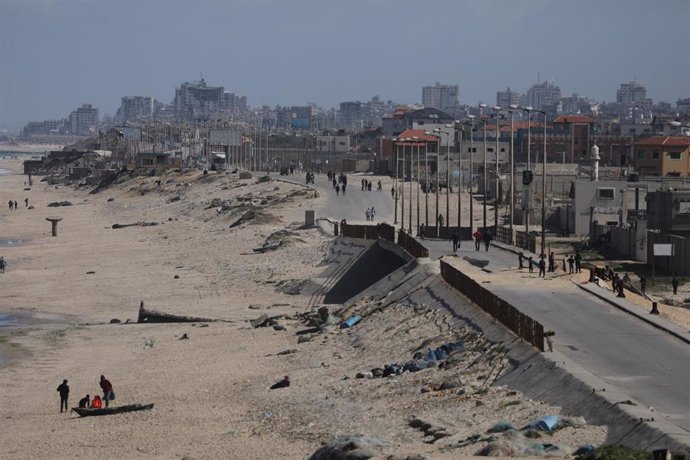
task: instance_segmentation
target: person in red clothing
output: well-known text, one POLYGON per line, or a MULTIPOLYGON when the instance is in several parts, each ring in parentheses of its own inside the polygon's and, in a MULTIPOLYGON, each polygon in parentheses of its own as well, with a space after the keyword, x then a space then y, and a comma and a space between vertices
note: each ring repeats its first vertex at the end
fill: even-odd
POLYGON ((91 402, 90 408, 93 409, 101 409, 102 407, 102 401, 100 397, 101 396, 95 395, 92 401, 91 402))
POLYGON ((109 407, 109 401, 114 399, 113 388, 111 382, 107 379, 106 379, 104 375, 100 375, 100 386, 103 392, 103 399, 105 403, 105 407, 109 407))

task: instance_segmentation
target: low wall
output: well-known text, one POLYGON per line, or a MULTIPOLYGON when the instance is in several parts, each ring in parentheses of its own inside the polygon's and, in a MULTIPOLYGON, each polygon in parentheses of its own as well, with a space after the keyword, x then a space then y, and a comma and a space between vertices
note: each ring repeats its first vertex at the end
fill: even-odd
POLYGON ((441 276, 449 284, 521 338, 530 343, 540 350, 544 352, 544 334, 543 327, 540 323, 525 315, 508 303, 483 287, 478 283, 441 259, 441 276))
POLYGON ((394 227, 384 223, 376 225, 353 225, 345 223, 346 224, 340 224, 339 232, 341 236, 353 238, 367 239, 374 240, 381 238, 385 239, 389 241, 395 242, 395 231, 394 227))
POLYGON ((428 249, 418 242, 416 239, 409 235, 401 229, 398 233, 398 245, 404 249, 410 254, 416 258, 427 257, 429 256, 428 249))
MULTIPOLYGON (((449 240, 453 233, 457 232, 461 240, 472 240, 471 230, 469 226, 465 227, 460 227, 460 231, 458 233, 458 226, 452 226, 446 227, 440 225, 438 234, 437 235, 436 227, 432 225, 427 226, 429 227, 425 227, 425 238, 436 238, 449 240)), ((418 229, 418 234, 420 234, 418 229)))

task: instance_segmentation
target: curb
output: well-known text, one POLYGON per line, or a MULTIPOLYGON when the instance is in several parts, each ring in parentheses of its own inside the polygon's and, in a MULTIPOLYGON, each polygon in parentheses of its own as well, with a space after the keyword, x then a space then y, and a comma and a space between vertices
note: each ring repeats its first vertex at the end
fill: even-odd
POLYGON ((690 338, 676 332, 663 325, 627 308, 619 303, 598 293, 594 290, 573 282, 576 286, 585 291, 623 311, 640 319, 654 327, 665 332, 690 345, 690 338))

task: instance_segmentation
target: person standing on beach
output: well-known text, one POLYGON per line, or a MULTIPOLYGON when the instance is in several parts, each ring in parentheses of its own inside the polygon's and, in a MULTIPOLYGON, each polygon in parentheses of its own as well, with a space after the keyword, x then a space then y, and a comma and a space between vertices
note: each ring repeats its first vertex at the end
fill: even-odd
POLYGON ((29 198, 25 198, 25 207, 29 208, 28 207, 29 198))
POLYGON ((103 399, 105 403, 105 407, 109 407, 109 401, 114 398, 113 388, 111 382, 102 375, 100 377, 100 386, 103 392, 103 399))
POLYGON ((17 210, 18 208, 18 204, 16 200, 14 202, 14 210, 17 210))
POLYGON ((64 379, 62 383, 57 387, 57 391, 60 395, 60 413, 64 412, 63 411, 63 406, 65 411, 69 411, 68 404, 69 391, 68 380, 64 379))
POLYGON ((9 205, 9 210, 12 210, 13 208, 13 201, 11 200, 10 199, 8 203, 9 205))

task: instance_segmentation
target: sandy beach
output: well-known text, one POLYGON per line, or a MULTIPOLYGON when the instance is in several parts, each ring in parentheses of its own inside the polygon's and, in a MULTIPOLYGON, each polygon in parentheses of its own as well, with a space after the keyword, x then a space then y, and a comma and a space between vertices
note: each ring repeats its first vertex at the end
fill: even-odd
MULTIPOLYGON (((385 441, 381 458, 466 458, 481 449, 482 443, 459 448, 457 442, 506 418, 518 425, 560 409, 527 399, 505 387, 488 387, 484 380, 489 369, 505 358, 480 336, 453 325, 442 313, 419 306, 395 305, 374 314, 361 326, 344 332, 335 327, 300 343, 295 332, 306 327, 297 316, 308 308, 309 296, 299 292, 300 283, 323 274, 333 238, 317 228, 302 229, 305 206, 320 199, 310 189, 277 181, 240 180, 234 175, 192 173, 133 178, 97 194, 35 180, 31 190, 25 190, 20 160, 0 160, 0 167, 15 172, 0 177, 0 240, 22 240, 21 244, 0 246, 0 252, 10 264, 0 283, 3 294, 0 312, 18 318, 20 327, 0 329, 0 397, 3 403, 0 458, 305 458, 334 436, 362 433, 385 441), (457 367, 441 372, 431 369, 387 379, 355 379, 356 373, 390 362, 407 360, 420 346, 457 341, 472 345, 457 367), (154 410, 103 417, 78 418, 74 413, 60 413, 56 388, 65 377, 71 386, 70 407, 86 394, 97 395, 100 374, 112 380, 118 404, 155 403, 154 410), (124 324, 135 320, 141 300, 149 308, 169 313, 223 319, 209 324, 124 324), (416 417, 446 429, 449 435, 435 444, 424 442, 425 435, 408 425, 416 417), (274 231, 290 230, 279 250, 254 253, 274 231), (284 331, 267 327, 253 328, 248 322, 262 314, 279 315, 284 331), (237 203, 256 210, 252 220, 231 228, 238 218, 237 203), (288 375, 292 383, 288 389, 268 390, 270 385, 288 375), (61 217, 57 237, 52 237, 46 217, 61 217), (139 222, 158 224, 112 229, 113 225, 139 222), (73 206, 47 207, 55 201, 70 201, 73 206), (9 199, 19 202, 19 210, 7 210, 9 199)), ((570 446, 604 442, 606 427, 587 426, 560 430, 548 440, 570 446)))

